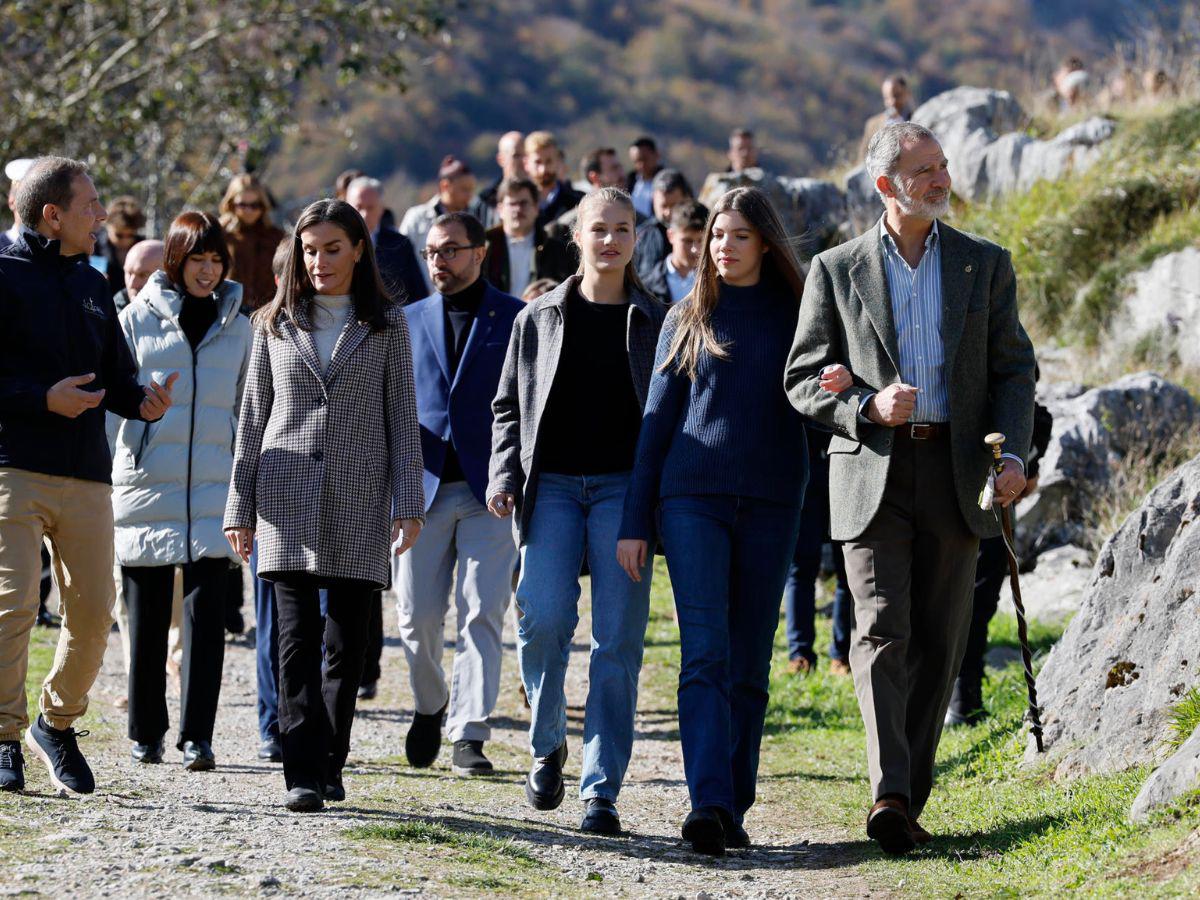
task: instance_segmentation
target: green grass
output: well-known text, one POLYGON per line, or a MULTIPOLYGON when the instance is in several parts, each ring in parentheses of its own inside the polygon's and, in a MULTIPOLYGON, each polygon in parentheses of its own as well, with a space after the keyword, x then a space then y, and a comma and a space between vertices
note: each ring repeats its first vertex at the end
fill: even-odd
POLYGON ((1200 726, 1200 687, 1194 687, 1173 707, 1170 715, 1171 735, 1169 744, 1172 749, 1178 749, 1200 726))

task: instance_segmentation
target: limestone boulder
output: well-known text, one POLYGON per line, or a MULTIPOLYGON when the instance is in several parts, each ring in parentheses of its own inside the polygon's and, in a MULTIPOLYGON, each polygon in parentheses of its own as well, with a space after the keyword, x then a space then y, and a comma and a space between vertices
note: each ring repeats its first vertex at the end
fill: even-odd
MULTIPOLYGON (((1090 581, 1094 555, 1083 548, 1069 545, 1052 549, 1036 557, 1036 567, 1020 576, 1021 593, 1027 618, 1053 624, 1064 624, 1079 608, 1085 591, 1090 581)), ((999 610, 1003 612, 1015 613, 1010 583, 1006 580, 1001 589, 999 610)))
POLYGON ((884 206, 865 167, 860 166, 846 175, 844 181, 848 220, 845 226, 849 237, 860 235, 877 223, 884 211, 884 206))
POLYGON ((1200 727, 1198 727, 1188 740, 1147 779, 1131 807, 1130 820, 1137 822, 1145 822, 1154 810, 1170 805, 1191 791, 1200 789, 1200 727))
MULTIPOLYGON (((1056 756, 1056 774, 1063 776, 1113 772, 1162 759, 1171 706, 1200 681, 1200 457, 1196 458, 1183 465, 1156 487, 1101 548, 1079 610, 1039 673, 1038 683, 1047 750, 1056 756)), ((1026 758, 1039 758, 1031 744, 1026 758)))
POLYGON ((1110 362, 1120 362, 1132 358, 1148 359, 1155 365, 1173 364, 1200 371, 1200 247, 1190 247, 1157 258, 1149 267, 1130 276, 1125 283, 1125 295, 1111 322, 1104 339, 1102 352, 1110 362))

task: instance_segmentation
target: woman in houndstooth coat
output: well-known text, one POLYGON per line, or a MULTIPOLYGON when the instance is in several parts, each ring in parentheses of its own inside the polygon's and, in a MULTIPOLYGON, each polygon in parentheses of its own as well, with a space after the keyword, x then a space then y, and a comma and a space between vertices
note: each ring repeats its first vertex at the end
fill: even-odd
POLYGON ((295 226, 289 257, 276 297, 254 315, 256 330, 239 424, 224 528, 236 552, 246 561, 256 537, 258 576, 274 583, 278 626, 280 732, 289 810, 320 810, 324 800, 344 800, 341 771, 345 761, 364 654, 370 608, 388 582, 391 547, 402 553, 415 541, 424 518, 423 472, 410 343, 405 319, 380 282, 369 233, 357 210, 342 201, 326 200, 309 205, 295 226), (327 590, 328 612, 323 620, 317 592, 327 590))

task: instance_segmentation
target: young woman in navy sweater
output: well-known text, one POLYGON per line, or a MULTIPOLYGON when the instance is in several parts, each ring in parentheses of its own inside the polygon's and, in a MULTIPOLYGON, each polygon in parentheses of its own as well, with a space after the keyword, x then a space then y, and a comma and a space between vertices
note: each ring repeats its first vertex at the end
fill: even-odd
POLYGON ((804 281, 779 217, 762 191, 743 187, 726 193, 716 204, 706 226, 705 251, 692 292, 669 311, 661 333, 618 544, 618 560, 636 581, 656 532, 662 539, 678 612, 682 660, 678 694, 681 739, 692 810, 683 824, 683 836, 699 852, 720 856, 726 848, 750 845, 741 821, 754 800, 772 648, 784 582, 797 539, 808 460, 803 421, 784 396, 783 373, 798 314, 804 281))

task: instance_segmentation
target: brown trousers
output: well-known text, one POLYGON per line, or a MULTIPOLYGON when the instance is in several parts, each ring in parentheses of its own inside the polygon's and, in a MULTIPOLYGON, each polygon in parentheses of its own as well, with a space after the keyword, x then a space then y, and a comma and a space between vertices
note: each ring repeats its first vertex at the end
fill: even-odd
POLYGON ((908 797, 912 818, 920 816, 932 788, 935 756, 954 681, 963 655, 970 621, 978 539, 968 528, 959 508, 952 475, 949 439, 916 441, 898 429, 881 506, 864 533, 843 546, 848 582, 854 597, 856 631, 850 654, 857 697, 866 729, 869 773, 875 800, 888 793, 908 797))
POLYGON ((29 636, 36 620, 39 602, 40 553, 44 535, 51 540, 55 579, 60 591, 62 626, 53 665, 42 686, 38 708, 51 728, 65 729, 88 710, 88 693, 99 671, 113 620, 115 585, 113 579, 114 529, 110 485, 10 468, 0 468, 0 740, 17 740, 21 731, 29 724, 25 688, 28 665, 29 636))

